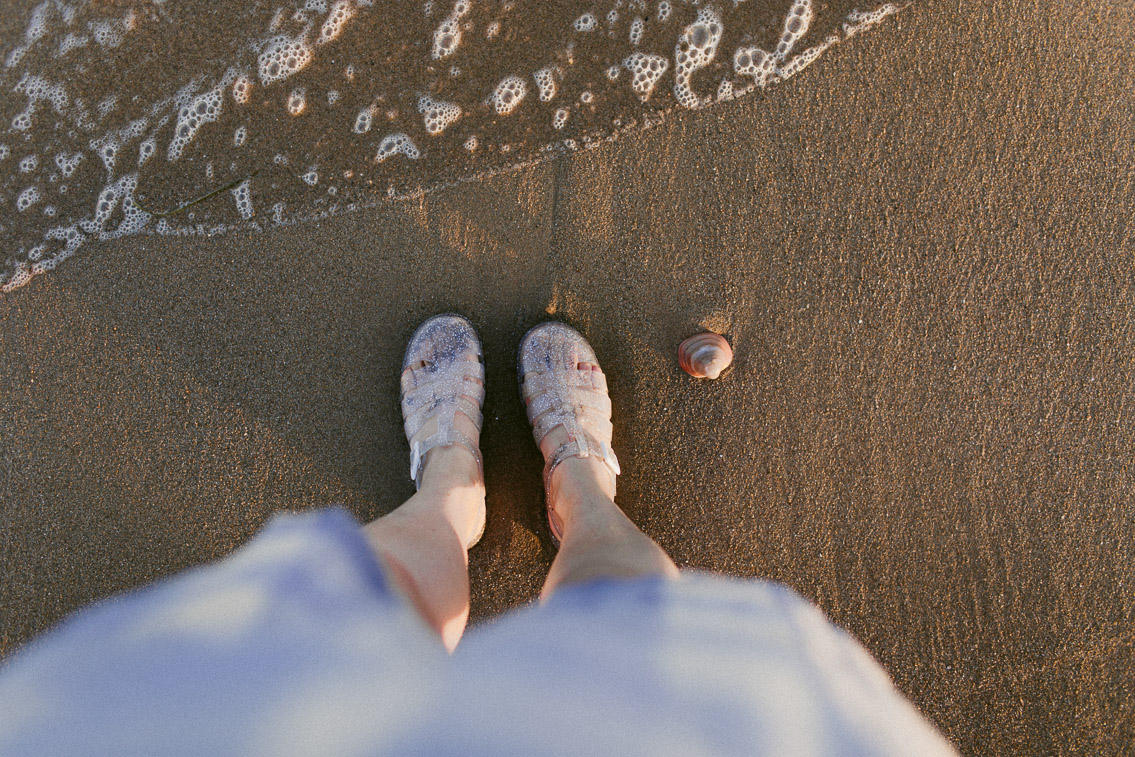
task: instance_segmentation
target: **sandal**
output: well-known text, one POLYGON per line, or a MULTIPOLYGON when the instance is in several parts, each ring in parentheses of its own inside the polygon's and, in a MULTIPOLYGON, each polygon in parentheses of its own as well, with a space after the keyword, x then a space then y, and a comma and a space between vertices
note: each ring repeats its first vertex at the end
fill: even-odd
MULTIPOLYGON (((401 404, 405 432, 411 448, 410 476, 419 491, 426 454, 433 448, 461 444, 474 455, 483 481, 483 464, 478 442, 459 430, 455 425, 456 413, 464 414, 480 432, 482 425, 481 407, 485 396, 483 354, 480 340, 472 322, 456 314, 444 314, 429 318, 416 329, 407 347, 402 365, 401 386, 401 404)), ((472 546, 480 539, 479 535, 468 546, 472 546)))
MULTIPOLYGON (((611 444, 612 437, 611 406, 606 380, 593 349, 579 332, 563 323, 547 322, 534 327, 522 339, 518 355, 518 371, 522 396, 537 445, 555 428, 562 426, 567 434, 568 440, 545 457, 544 479, 545 491, 549 491, 552 473, 559 464, 569 457, 596 457, 605 464, 614 481, 621 471, 611 444)), ((547 512, 554 543, 558 547, 562 531, 549 503, 547 512)))

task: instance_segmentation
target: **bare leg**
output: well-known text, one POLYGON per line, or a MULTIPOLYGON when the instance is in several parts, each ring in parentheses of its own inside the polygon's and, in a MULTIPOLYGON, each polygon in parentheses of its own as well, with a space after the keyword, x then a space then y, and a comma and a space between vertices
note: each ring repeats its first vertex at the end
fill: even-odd
MULTIPOLYGON (((562 538, 559 552, 552 565, 541 593, 545 599, 561 587, 602 577, 625 578, 654 575, 672 578, 678 576, 678 569, 664 550, 634 525, 614 502, 614 476, 597 458, 567 458, 553 472, 547 497, 561 526, 562 538)), ((541 443, 546 452, 554 451, 567 439, 561 427, 550 432, 541 443)))
MULTIPOLYGON (((467 546, 481 530, 485 516, 485 489, 476 460, 466 448, 456 445, 431 449, 426 456, 421 489, 395 511, 364 526, 363 532, 396 588, 411 601, 426 622, 438 632, 446 648, 452 652, 462 635, 469 616, 469 590, 467 546)), ((477 439, 476 429, 467 421, 471 438, 477 439)))

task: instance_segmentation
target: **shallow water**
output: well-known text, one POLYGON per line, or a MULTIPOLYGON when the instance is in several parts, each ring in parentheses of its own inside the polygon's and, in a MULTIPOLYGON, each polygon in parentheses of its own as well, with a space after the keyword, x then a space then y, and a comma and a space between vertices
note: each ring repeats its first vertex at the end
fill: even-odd
POLYGON ((369 0, 308 0, 285 5, 254 0, 221 4, 98 0, 79 4, 48 0, 3 23, 0 78, 0 116, 9 126, 0 136, 1 291, 9 291, 52 269, 89 242, 138 233, 205 234, 317 219, 588 147, 648 127, 674 111, 753 95, 802 71, 827 49, 881 22, 900 8, 892 3, 860 11, 849 0, 734 0, 714 5, 678 0, 606 0, 600 3, 445 0, 373 3, 369 0))

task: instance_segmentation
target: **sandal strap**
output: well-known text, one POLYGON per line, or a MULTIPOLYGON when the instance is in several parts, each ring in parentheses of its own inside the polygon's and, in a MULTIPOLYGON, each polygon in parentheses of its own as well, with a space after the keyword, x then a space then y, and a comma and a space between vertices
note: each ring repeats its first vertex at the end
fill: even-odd
MULTIPOLYGON (((478 360, 463 360, 452 366, 445 379, 455 374, 468 383, 473 384, 480 390, 480 399, 483 399, 484 391, 483 382, 485 374, 483 364, 478 360)), ((419 374, 403 372, 401 379, 401 388, 403 393, 408 393, 425 387, 436 386, 441 383, 436 374, 423 373, 419 374)))
MULTIPOLYGON (((449 404, 454 405, 454 410, 463 414, 480 430, 483 423, 483 418, 479 402, 475 402, 462 395, 455 396, 433 397, 404 417, 404 428, 407 438, 412 440, 426 424, 434 418, 434 414, 444 405, 449 404)), ((452 424, 451 416, 447 415, 446 419, 452 424)), ((448 412, 442 409, 442 413, 448 412)))
POLYGON ((583 371, 577 369, 560 372, 534 371, 527 373, 524 379, 523 392, 526 398, 544 391, 560 389, 566 386, 592 389, 605 393, 608 389, 605 375, 602 371, 590 370, 583 371))
POLYGON ((416 490, 420 490, 423 465, 427 453, 434 448, 459 444, 467 448, 473 455, 476 460, 480 474, 483 479, 483 462, 478 444, 467 436, 458 431, 451 425, 447 427, 443 426, 434 434, 425 440, 411 442, 410 478, 414 481, 416 490))
POLYGON ((537 445, 555 428, 562 426, 569 436, 575 438, 585 434, 599 439, 613 437, 613 425, 607 416, 594 413, 586 408, 574 412, 548 412, 534 421, 533 432, 537 445))
POLYGON ((531 372, 524 377, 523 391, 527 408, 527 414, 532 424, 535 441, 539 445, 550 431, 562 426, 571 438, 609 438, 614 434, 611 422, 612 403, 606 392, 606 379, 600 371, 577 371, 549 372, 531 372))
POLYGON ((579 435, 557 448, 548 459, 545 466, 544 475, 545 487, 549 487, 552 474, 556 467, 565 460, 571 457, 587 458, 594 457, 604 463, 613 476, 621 475, 621 469, 616 456, 609 443, 598 440, 588 434, 584 433, 579 435))
POLYGON ((554 390, 549 390, 532 398, 527 404, 530 416, 534 418, 538 418, 545 413, 556 415, 582 410, 593 411, 587 415, 601 418, 609 418, 612 410, 612 404, 608 395, 589 391, 580 392, 571 397, 570 403, 566 403, 560 393, 554 390))

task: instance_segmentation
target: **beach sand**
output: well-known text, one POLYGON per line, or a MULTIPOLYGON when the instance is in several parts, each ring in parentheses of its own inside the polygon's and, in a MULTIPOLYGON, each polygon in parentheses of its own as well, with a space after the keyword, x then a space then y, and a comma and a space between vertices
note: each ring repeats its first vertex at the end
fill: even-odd
POLYGON ((571 322, 590 339, 610 380, 620 461, 619 504, 684 567, 781 580, 815 602, 878 657, 905 693, 967 754, 1120 754, 1135 741, 1135 538, 1133 492, 1135 365, 1133 9, 1089 0, 1032 4, 959 0, 916 5, 873 32, 838 46, 797 77, 754 97, 668 117, 662 125, 535 166, 316 223, 191 239, 143 236, 87 247, 57 270, 0 299, 0 652, 6 653, 86 603, 222 556, 250 537, 273 512, 342 504, 363 521, 387 513, 412 493, 398 403, 398 372, 404 344, 421 319, 439 311, 458 311, 476 322, 485 344, 488 391, 483 439, 490 516, 484 540, 470 555, 474 624, 535 598, 554 553, 542 512, 541 463, 516 390, 515 348, 525 330, 549 316, 571 322), (718 381, 694 381, 676 367, 676 345, 703 328, 728 334, 738 359, 718 381))

